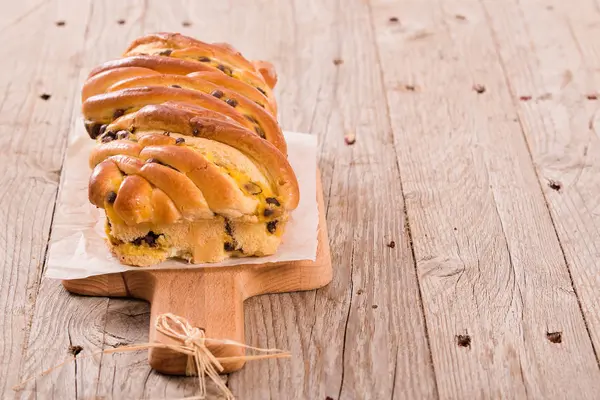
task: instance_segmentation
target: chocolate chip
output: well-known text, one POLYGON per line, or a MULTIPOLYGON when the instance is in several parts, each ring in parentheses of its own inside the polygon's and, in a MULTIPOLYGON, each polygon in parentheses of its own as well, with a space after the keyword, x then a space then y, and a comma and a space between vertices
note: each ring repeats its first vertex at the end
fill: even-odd
POLYGON ((171 87, 176 88, 181 88, 181 86, 177 85, 171 85, 171 87))
POLYGON ((390 17, 389 20, 389 22, 394 23, 400 22, 398 21, 400 20, 396 17, 390 17))
POLYGON ((390 248, 395 248, 396 244, 395 241, 391 241, 386 245, 390 248))
POLYGON ((158 244, 156 242, 160 235, 153 233, 155 232, 150 231, 143 239, 150 247, 156 247, 158 244))
POLYGON ((120 19, 116 21, 118 22, 117 23, 120 25, 124 25, 126 21, 124 19, 120 19))
POLYGON ((224 250, 227 251, 234 251, 235 249, 235 247, 233 243, 228 242, 224 242, 224 250))
POLYGON ((60 21, 58 21, 54 24, 57 26, 62 27, 66 25, 66 22, 62 20, 60 21))
POLYGON ((162 51, 158 54, 161 56, 170 56, 172 52, 172 50, 171 49, 167 49, 162 51))
POLYGON ((176 145, 183 144, 185 141, 185 139, 180 137, 181 138, 177 138, 175 143, 176 145))
POLYGON ((277 228, 278 220, 273 220, 275 221, 270 221, 266 224, 268 232, 272 234, 275 233, 275 232, 277 228))
POLYGON ((209 62, 212 60, 208 57, 202 56, 204 57, 200 57, 199 60, 199 61, 204 62, 209 62))
POLYGON ((190 27, 192 24, 191 22, 187 21, 183 21, 182 24, 182 26, 186 27, 190 27))
POLYGON ((126 139, 129 135, 131 133, 125 130, 121 130, 117 132, 116 138, 121 140, 122 139, 126 139))
POLYGON ((279 207, 280 205, 279 201, 276 198, 272 197, 267 197, 266 200, 267 204, 271 204, 279 207))
POLYGON ((115 133, 111 131, 107 131, 109 132, 105 132, 103 136, 102 134, 101 141, 103 143, 107 143, 111 141, 116 139, 115 133))
POLYGON ((101 133, 102 127, 105 125, 90 123, 86 122, 85 124, 86 130, 91 139, 96 139, 101 133))
POLYGON ((256 89, 264 95, 267 96, 267 94, 262 88, 256 87, 256 89))
POLYGON ((527 95, 523 96, 521 96, 520 95, 519 100, 523 101, 527 101, 531 100, 532 97, 527 95))
POLYGON ((588 100, 597 100, 598 98, 599 97, 595 94, 589 94, 586 96, 588 100))
POLYGON ((215 97, 220 99, 221 98, 222 98, 224 94, 223 93, 223 92, 217 89, 212 92, 211 91, 211 95, 215 97))
POLYGON ((265 209, 263 213, 264 216, 267 217, 268 217, 274 214, 274 211, 271 209, 265 209))
POLYGON ((334 58, 333 63, 335 66, 339 66, 339 65, 343 64, 343 60, 338 58, 339 59, 335 59, 334 58))
POLYGON ((197 136, 196 137, 200 135, 200 131, 196 128, 194 128, 192 132, 193 136, 197 136))
POLYGON ((116 200, 117 196, 117 193, 113 191, 111 191, 107 194, 106 199, 106 200, 109 204, 113 204, 116 200))
POLYGON ((113 114, 113 119, 116 119, 124 115, 125 114, 125 110, 121 109, 116 109, 113 114))
POLYGON ((236 107, 238 105, 238 101, 234 99, 228 99, 227 98, 226 103, 233 107, 236 107))
POLYGON ((46 101, 50 99, 52 95, 45 93, 41 95, 40 96, 41 99, 46 101))
POLYGON ((233 237, 233 229, 230 223, 230 221, 229 219, 225 219, 225 232, 231 237, 233 237))
POLYGON ((141 246, 144 242, 149 245, 148 246, 152 247, 156 247, 158 246, 157 239, 162 235, 158 234, 157 234, 152 231, 149 231, 145 236, 137 238, 130 243, 132 243, 137 246, 141 246))
POLYGON ((253 195, 257 195, 261 193, 262 193, 262 188, 258 185, 253 182, 249 182, 244 185, 244 189, 249 193, 253 195))
POLYGON ((232 73, 232 69, 222 64, 220 64, 217 66, 217 70, 218 69, 226 74, 231 75, 232 73))
POLYGON ((255 131, 261 138, 265 139, 266 137, 266 135, 263 129, 259 126, 255 126, 255 131))

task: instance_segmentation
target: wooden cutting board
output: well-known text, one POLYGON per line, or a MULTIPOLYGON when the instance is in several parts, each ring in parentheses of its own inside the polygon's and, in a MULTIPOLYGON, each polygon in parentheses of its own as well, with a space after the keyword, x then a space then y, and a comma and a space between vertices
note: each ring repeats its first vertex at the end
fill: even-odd
MULTIPOLYGON (((63 286, 70 292, 82 295, 117 297, 129 297, 147 300, 151 305, 150 341, 168 344, 179 344, 155 330, 154 323, 157 316, 163 313, 171 313, 188 319, 193 326, 204 328, 206 337, 218 339, 230 339, 244 343, 244 320, 243 301, 255 295, 316 289, 326 285, 332 280, 332 269, 325 217, 321 181, 317 176, 317 198, 319 213, 318 246, 316 261, 299 261, 264 264, 250 264, 227 267, 212 267, 176 270, 139 270, 88 277, 83 279, 63 280, 63 286)), ((187 356, 168 349, 152 348, 149 352, 149 364, 157 371, 168 374, 185 375, 187 356)), ((245 352, 242 348, 229 345, 206 345, 216 357, 242 356, 245 352)), ((238 370, 244 365, 243 361, 223 363, 226 372, 238 370)))

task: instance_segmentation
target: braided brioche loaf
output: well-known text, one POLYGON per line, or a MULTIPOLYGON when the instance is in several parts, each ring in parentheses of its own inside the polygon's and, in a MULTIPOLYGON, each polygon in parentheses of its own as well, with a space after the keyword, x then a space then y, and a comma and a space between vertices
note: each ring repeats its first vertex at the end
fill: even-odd
POLYGON ((185 259, 193 263, 217 262, 229 257, 270 255, 277 250, 290 211, 297 207, 299 199, 298 183, 286 155, 286 144, 276 118, 276 104, 272 91, 277 79, 271 64, 264 62, 250 62, 229 45, 204 43, 178 34, 160 33, 142 37, 132 43, 121 59, 105 63, 92 71, 82 90, 83 111, 87 133, 98 142, 89 159, 93 170, 89 184, 89 201, 106 211, 108 246, 123 264, 148 266, 172 257, 185 259))

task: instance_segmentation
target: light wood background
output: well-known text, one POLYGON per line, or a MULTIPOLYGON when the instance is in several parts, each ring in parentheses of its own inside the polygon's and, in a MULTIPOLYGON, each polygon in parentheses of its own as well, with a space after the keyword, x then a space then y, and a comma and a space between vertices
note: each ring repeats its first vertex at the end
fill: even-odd
POLYGON ((250 345, 290 349, 293 359, 248 363, 243 370, 224 378, 239 399, 461 399, 508 398, 597 399, 600 395, 600 274, 597 267, 600 254, 600 93, 600 0, 341 0, 171 1, 21 0, 3 2, 0 14, 0 296, 0 398, 131 399, 181 398, 195 393, 195 379, 162 376, 149 369, 144 352, 80 358, 98 350, 147 340, 149 313, 146 302, 70 296, 59 283, 42 277, 67 134, 81 126, 78 97, 82 81, 93 66, 118 56, 128 42, 143 33, 162 30, 179 31, 206 41, 230 41, 248 57, 274 61, 280 76, 277 92, 283 128, 317 134, 335 279, 328 287, 310 292, 263 296, 246 301, 246 340, 250 345), (80 348, 76 361, 13 392, 11 386, 64 360, 80 348), (357 142, 349 147, 343 137, 355 133, 357 142))

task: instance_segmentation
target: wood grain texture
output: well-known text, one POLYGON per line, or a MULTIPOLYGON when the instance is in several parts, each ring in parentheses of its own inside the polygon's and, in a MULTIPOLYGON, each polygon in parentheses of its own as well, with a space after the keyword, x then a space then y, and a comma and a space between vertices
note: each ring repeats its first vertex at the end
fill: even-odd
MULTIPOLYGON (((595 398, 600 388, 597 363, 557 237, 518 120, 491 34, 486 29, 488 22, 480 4, 472 1, 374 1, 374 18, 390 109, 407 208, 440 398, 549 398, 595 398), (550 333, 562 332, 562 342, 558 342, 550 333), (398 22, 388 20, 391 15, 398 17, 398 22), (486 89, 474 90, 477 84, 486 89)), ((495 3, 498 10, 505 4, 495 3)), ((511 34, 507 31, 499 40, 511 34)))
MULTIPOLYGON (((63 99, 63 104, 57 104, 57 112, 67 116, 67 123, 58 129, 45 127, 43 133, 49 136, 47 150, 58 160, 55 167, 56 180, 50 204, 54 204, 62 159, 68 133, 73 130, 82 128, 79 97, 81 85, 90 69, 112 56, 116 39, 129 41, 141 34, 140 26, 118 25, 116 15, 127 14, 131 19, 140 16, 143 2, 116 3, 107 2, 52 1, 49 7, 56 13, 47 15, 45 24, 49 24, 56 33, 42 26, 32 39, 39 40, 47 30, 49 34, 44 50, 52 61, 48 63, 45 79, 51 86, 53 96, 50 100, 63 99), (55 21, 65 21, 65 26, 57 26, 55 21)), ((25 359, 20 368, 14 368, 20 378, 12 381, 12 385, 62 362, 79 351, 78 356, 85 356, 103 349, 106 333, 108 298, 82 298, 70 295, 63 289, 59 281, 44 279, 40 288, 27 344, 23 350, 25 359)), ((97 383, 102 356, 97 356, 68 364, 48 377, 30 383, 15 396, 23 398, 47 397, 68 398, 93 398, 97 392, 97 383)), ((156 386, 158 393, 166 386, 174 386, 172 393, 177 396, 186 391, 161 380, 156 386)), ((30 58, 37 58, 40 51, 24 45, 20 50, 30 58)), ((32 138, 27 142, 39 145, 38 141, 32 138)), ((44 60, 30 65, 44 65, 44 60)), ((28 121, 29 116, 23 114, 23 120, 28 121)), ((48 227, 44 232, 48 235, 48 227)))
MULTIPOLYGON (((62 152, 69 127, 72 104, 77 88, 73 76, 77 75, 80 67, 69 59, 76 50, 80 48, 85 27, 85 19, 62 27, 55 26, 55 22, 61 18, 61 1, 44 4, 33 1, 24 1, 7 5, 0 18, 0 37, 5 55, 0 62, 0 169, 0 224, 2 228, 0 235, 0 307, 3 311, 0 321, 0 397, 7 398, 15 393, 10 389, 18 380, 20 367, 23 361, 23 348, 28 339, 33 310, 37 297, 47 245, 62 160, 62 152), (64 45, 56 49, 56 44, 60 39, 64 45), (42 94, 48 94, 49 98, 41 99, 42 94)), ((85 0, 71 6, 73 11, 85 16, 89 5, 85 0)))
POLYGON ((543 3, 537 2, 509 3, 503 8, 492 2, 484 2, 492 32, 497 39, 496 44, 532 156, 538 172, 538 177, 548 203, 572 278, 597 352, 600 347, 600 277, 598 271, 598 257, 600 253, 600 215, 597 210, 600 202, 600 140, 599 136, 600 120, 597 116, 600 86, 599 56, 600 46, 595 39, 600 29, 600 8, 597 2, 582 0, 575 7, 559 1, 543 3), (523 96, 532 96, 530 101, 519 100, 523 96))
POLYGON ((165 21, 175 24, 185 20, 191 24, 180 31, 211 41, 231 42, 247 56, 273 61, 280 76, 276 91, 283 128, 319 134, 321 143, 320 168, 323 174, 329 232, 334 268, 334 282, 318 292, 262 296, 246 301, 246 341, 255 345, 289 349, 294 355, 294 359, 250 363, 229 378, 229 387, 244 399, 283 398, 389 398, 393 396, 420 398, 435 397, 435 388, 408 239, 404 227, 402 195, 384 100, 381 96, 382 86, 367 5, 361 1, 313 1, 257 2, 251 7, 239 7, 232 1, 199 4, 191 1, 176 5, 152 3, 151 7, 163 5, 159 12, 148 13, 146 27, 151 30, 159 29, 165 21), (344 134, 355 133, 358 139, 354 146, 345 146, 344 134), (393 249, 387 246, 392 240, 397 244, 393 249), (358 193, 373 193, 369 197, 358 193), (222 15, 228 16, 225 24, 222 15))
POLYGON ((239 398, 345 399, 368 398, 596 398, 600 388, 596 350, 600 344, 599 275, 595 267, 600 241, 598 230, 598 126, 597 105, 600 8, 594 0, 443 0, 257 1, 240 6, 236 1, 136 0, 121 1, 23 0, 1 5, 0 33, 7 56, 0 59, 0 227, 0 307, 4 311, 0 323, 0 393, 2 398, 178 398, 194 394, 195 378, 163 376, 149 369, 146 352, 82 359, 32 383, 15 395, 10 388, 16 382, 66 359, 71 345, 84 347, 79 356, 101 349, 148 340, 149 308, 143 301, 70 296, 57 281, 41 279, 67 131, 80 126, 78 96, 81 81, 92 66, 117 56, 129 41, 143 32, 164 30, 177 31, 208 41, 229 41, 249 57, 274 61, 280 77, 277 93, 283 127, 320 135, 320 158, 335 276, 331 285, 315 292, 260 296, 246 301, 246 341, 254 345, 290 349, 295 358, 251 363, 225 379, 239 398), (355 145, 344 144, 345 134, 356 134, 355 145), (46 102, 38 97, 44 91, 52 95, 46 102))

